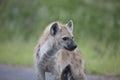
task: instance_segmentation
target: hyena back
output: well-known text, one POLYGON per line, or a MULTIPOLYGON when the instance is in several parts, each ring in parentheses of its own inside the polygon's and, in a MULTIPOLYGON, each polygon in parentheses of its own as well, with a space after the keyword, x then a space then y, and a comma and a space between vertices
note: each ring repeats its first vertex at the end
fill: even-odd
POLYGON ((73 39, 73 33, 72 35, 73 27, 73 23, 74 22, 70 21, 65 25, 64 25, 58 22, 54 22, 47 26, 42 35, 35 49, 34 58, 35 68, 36 70, 37 80, 45 80, 45 72, 50 72, 55 76, 55 80, 72 80, 79 80, 84 79, 84 65, 83 60, 79 52, 76 47, 78 47, 77 46, 73 39), (64 78, 64 74, 69 74, 70 71, 72 78, 68 78, 68 76, 66 79, 64 78), (66 70, 70 70, 66 72, 66 70), (67 69, 68 68, 70 69, 67 69))

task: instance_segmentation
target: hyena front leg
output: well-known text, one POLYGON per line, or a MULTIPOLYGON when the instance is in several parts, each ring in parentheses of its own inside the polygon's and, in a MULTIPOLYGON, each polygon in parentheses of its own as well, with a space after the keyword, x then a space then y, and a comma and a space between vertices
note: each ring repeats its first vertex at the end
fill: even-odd
POLYGON ((44 69, 40 68, 41 67, 36 67, 36 80, 45 80, 45 73, 44 69))

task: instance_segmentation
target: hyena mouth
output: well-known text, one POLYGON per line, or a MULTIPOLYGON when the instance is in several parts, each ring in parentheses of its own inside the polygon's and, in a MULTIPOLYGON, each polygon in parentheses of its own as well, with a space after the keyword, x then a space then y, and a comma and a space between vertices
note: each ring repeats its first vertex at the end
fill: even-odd
POLYGON ((75 49, 76 49, 77 45, 75 46, 70 47, 72 46, 69 47, 63 47, 67 50, 72 51, 75 49))

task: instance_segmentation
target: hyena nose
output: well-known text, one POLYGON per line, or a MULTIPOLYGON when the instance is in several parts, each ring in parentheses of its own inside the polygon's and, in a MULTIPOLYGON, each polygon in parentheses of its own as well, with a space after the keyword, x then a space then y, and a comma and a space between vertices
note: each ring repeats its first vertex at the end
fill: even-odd
POLYGON ((77 46, 75 43, 73 46, 74 49, 78 47, 77 46))
POLYGON ((77 49, 77 45, 73 40, 71 44, 73 45, 71 47, 73 51, 76 47, 77 49))

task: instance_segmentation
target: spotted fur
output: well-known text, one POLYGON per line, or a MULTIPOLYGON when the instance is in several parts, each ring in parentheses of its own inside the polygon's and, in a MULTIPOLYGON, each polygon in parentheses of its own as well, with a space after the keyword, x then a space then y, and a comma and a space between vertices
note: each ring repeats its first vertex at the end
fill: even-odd
POLYGON ((84 72, 84 63, 80 53, 76 47, 78 47, 77 46, 73 39, 73 33, 72 35, 73 27, 73 22, 71 21, 65 25, 58 22, 54 22, 47 26, 40 38, 38 43, 35 49, 34 56, 35 69, 36 69, 37 80, 45 80, 45 72, 50 72, 55 76, 55 80, 63 80, 61 76, 64 75, 62 74, 68 75, 67 77, 68 77, 66 80, 68 80, 74 78, 74 80, 84 80, 85 75, 84 72), (69 75, 72 76, 72 78, 69 78, 69 75), (68 70, 68 72, 67 73, 64 71, 68 70))

